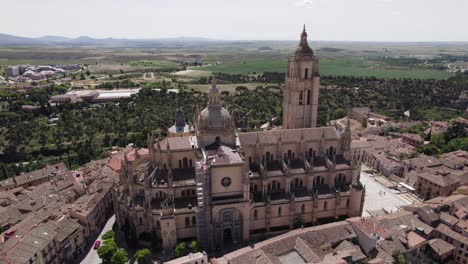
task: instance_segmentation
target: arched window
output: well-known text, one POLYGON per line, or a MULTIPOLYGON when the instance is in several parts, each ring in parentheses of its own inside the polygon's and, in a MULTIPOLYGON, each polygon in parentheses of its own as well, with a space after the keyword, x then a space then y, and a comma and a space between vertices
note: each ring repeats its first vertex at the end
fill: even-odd
POLYGON ((266 160, 269 161, 270 159, 270 152, 266 152, 266 160))
POLYGON ((272 184, 268 184, 268 189, 271 190, 279 190, 280 188, 280 183, 278 181, 274 180, 270 183, 272 184))
POLYGON ((255 183, 251 183, 250 186, 250 192, 252 193, 256 193, 258 189, 256 184, 255 183))
POLYGON ((308 68, 305 69, 304 79, 308 79, 308 68))
POLYGON ((139 221, 140 222, 138 223, 143 224, 142 218, 140 216, 139 221))
POLYGON ((308 157, 311 158, 313 154, 313 149, 311 148, 309 148, 308 153, 308 157))
POLYGON ((303 103, 303 91, 300 91, 299 96, 299 105, 302 105, 303 103))
POLYGON ((280 206, 278 209, 278 216, 281 216, 282 214, 282 209, 280 206))
POLYGON ((196 216, 192 216, 192 225, 195 225, 196 223, 196 216))
POLYGON ((186 217, 185 220, 185 226, 190 226, 190 221, 189 217, 186 217))
POLYGON ((160 228, 160 221, 155 222, 157 223, 157 227, 160 228))
POLYGON ((335 151, 335 149, 333 147, 332 145, 329 149, 329 153, 328 151, 329 155, 333 155, 335 151))
POLYGON ((185 191, 184 189, 181 193, 181 196, 184 197, 185 197, 185 191))
POLYGON ((179 167, 180 168, 182 168, 182 161, 180 160, 178 161, 179 167))
POLYGON ((254 211, 254 220, 257 220, 258 218, 258 212, 256 208, 254 211))
POLYGON ((290 150, 288 150, 288 159, 291 159, 292 157, 292 151, 290 150))
POLYGON ((301 213, 305 213, 305 206, 303 203, 301 206, 301 213))
POLYGON ((193 163, 191 158, 189 161, 189 167, 192 168, 193 167, 193 163))
POLYGON ((324 202, 324 210, 327 210, 327 202, 324 202))
POLYGON ((185 156, 183 159, 183 168, 188 168, 188 160, 185 156))
POLYGON ((252 164, 251 157, 250 155, 248 159, 249 161, 249 165, 252 164))
POLYGON ((338 185, 344 184, 346 181, 346 179, 345 175, 341 174, 339 174, 335 179, 335 184, 338 185))
POLYGON ((309 89, 307 92, 307 104, 310 105, 311 101, 311 92, 309 89))
POLYGON ((197 195, 196 194, 195 190, 194 189, 191 191, 192 195, 193 196, 197 195))
POLYGON ((321 176, 317 176, 314 180, 314 188, 318 186, 319 185, 325 184, 324 183, 324 178, 321 176))

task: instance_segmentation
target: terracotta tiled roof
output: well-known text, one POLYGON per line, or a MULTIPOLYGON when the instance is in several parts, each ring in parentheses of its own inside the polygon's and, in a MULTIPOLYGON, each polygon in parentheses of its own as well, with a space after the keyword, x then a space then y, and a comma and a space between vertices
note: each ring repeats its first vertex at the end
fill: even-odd
POLYGON ((449 172, 445 172, 439 171, 440 172, 432 171, 427 169, 425 170, 417 171, 418 177, 422 178, 439 186, 444 187, 454 185, 460 182, 460 179, 455 175, 449 172))
POLYGON ((448 226, 444 224, 439 224, 436 229, 439 233, 449 237, 466 245, 468 245, 468 238, 454 231, 448 226))
POLYGON ((440 215, 440 219, 443 223, 448 225, 452 227, 458 222, 458 219, 455 217, 448 214, 444 212, 441 212, 440 215))
MULTIPOLYGON (((160 141, 159 144, 161 148, 161 150, 167 150, 167 146, 169 143, 169 147, 171 151, 183 150, 192 149, 192 144, 193 146, 192 140, 192 136, 187 136, 183 137, 176 137, 166 138, 160 141)), ((153 146, 157 147, 156 145, 157 143, 153 146)))
POLYGON ((300 254, 302 258, 306 259, 315 260, 318 258, 323 260, 326 254, 322 249, 325 246, 330 246, 338 243, 344 240, 350 240, 357 237, 349 223, 342 221, 339 222, 301 229, 297 229, 264 241, 258 243, 251 247, 247 247, 230 253, 217 260, 216 263, 244 264, 257 263, 261 260, 261 263, 279 263, 279 256, 295 251, 300 254))
POLYGON ((407 238, 408 246, 410 246, 410 248, 417 248, 421 246, 425 241, 426 243, 426 239, 422 237, 413 231, 411 231, 407 234, 407 238))
POLYGON ((263 131, 255 132, 239 133, 238 135, 241 145, 255 145, 258 138, 259 144, 275 144, 279 141, 286 143, 287 142, 298 142, 302 136, 304 142, 311 141, 317 141, 321 140, 323 133, 325 140, 340 139, 340 136, 337 130, 333 127, 322 127, 320 128, 313 128, 295 129, 281 130, 263 131))
POLYGON ((440 256, 441 256, 450 252, 454 250, 455 248, 454 246, 440 239, 436 238, 437 239, 433 239, 429 240, 428 245, 429 243, 430 248, 440 256))

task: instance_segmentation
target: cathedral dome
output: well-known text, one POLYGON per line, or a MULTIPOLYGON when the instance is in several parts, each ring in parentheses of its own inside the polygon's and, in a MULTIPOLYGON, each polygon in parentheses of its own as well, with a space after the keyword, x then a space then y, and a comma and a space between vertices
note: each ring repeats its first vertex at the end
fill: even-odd
POLYGON ((201 111, 198 121, 199 129, 203 130, 220 129, 230 129, 231 123, 231 116, 229 112, 225 108, 221 107, 212 108, 208 107, 201 111))
POLYGON ((216 130, 231 129, 231 122, 232 122, 230 113, 226 109, 221 106, 220 101, 220 96, 218 87, 216 85, 214 77, 213 76, 212 82, 212 86, 209 91, 208 98, 209 98, 208 105, 200 114, 198 120, 198 128, 201 130, 216 130))

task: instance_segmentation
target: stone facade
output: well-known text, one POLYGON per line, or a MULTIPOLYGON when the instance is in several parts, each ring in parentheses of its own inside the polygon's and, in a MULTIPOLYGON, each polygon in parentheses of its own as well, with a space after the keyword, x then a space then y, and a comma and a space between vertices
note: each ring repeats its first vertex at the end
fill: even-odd
POLYGON ((294 228, 328 222, 361 215, 364 197, 364 188, 359 180, 360 166, 350 159, 351 134, 349 122, 344 132, 334 127, 315 128, 319 85, 318 62, 307 42, 307 35, 304 31, 298 48, 289 61, 287 72, 284 103, 285 111, 283 128, 277 130, 243 133, 235 133, 235 123, 228 111, 221 106, 219 90, 214 80, 209 92, 208 106, 195 116, 195 135, 180 136, 173 133, 166 139, 148 137, 149 156, 145 157, 136 156, 132 161, 125 159, 122 164, 120 183, 115 189, 114 204, 118 226, 141 243, 150 243, 159 239, 166 250, 172 250, 177 240, 197 238, 200 247, 208 249, 222 248, 227 243, 233 243, 285 232, 294 228))
POLYGON ((313 50, 308 46, 307 39, 307 34, 304 27, 299 46, 293 54, 289 57, 287 69, 285 77, 285 86, 283 104, 283 128, 287 129, 302 128, 311 128, 316 126, 317 118, 317 113, 319 90, 320 86, 319 63, 317 58, 314 54, 313 50))

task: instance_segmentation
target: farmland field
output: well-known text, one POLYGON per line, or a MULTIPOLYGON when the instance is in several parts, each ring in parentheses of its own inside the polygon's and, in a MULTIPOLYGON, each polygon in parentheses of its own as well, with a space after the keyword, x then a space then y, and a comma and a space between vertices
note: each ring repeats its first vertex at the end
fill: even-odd
MULTIPOLYGON (((39 64, 72 64, 77 63, 90 65, 89 70, 93 73, 113 74, 122 72, 148 71, 163 72, 184 69, 179 64, 186 61, 203 60, 203 67, 188 67, 189 71, 176 75, 182 79, 187 80, 211 74, 212 72, 239 73, 285 72, 288 55, 297 47, 297 41, 233 41, 205 42, 201 43, 188 41, 184 43, 167 43, 158 46, 136 47, 0 47, 0 65, 39 64)), ((468 43, 382 43, 360 42, 315 42, 311 40, 310 44, 320 60, 320 74, 326 76, 374 76, 380 78, 395 78, 446 79, 455 75, 444 69, 444 61, 438 65, 431 65, 426 63, 426 59, 437 58, 443 56, 458 56, 462 58, 468 54, 468 43)))
MULTIPOLYGON (((437 70, 419 67, 400 67, 390 66, 370 60, 356 58, 358 59, 328 59, 320 60, 320 71, 321 75, 332 76, 373 76, 379 78, 393 78, 442 79, 446 79, 454 75, 444 70, 437 70)), ((287 64, 287 59, 281 60, 258 60, 235 62, 231 62, 221 63, 216 65, 196 68, 198 69, 215 72, 243 74, 265 72, 284 72, 287 64)))

